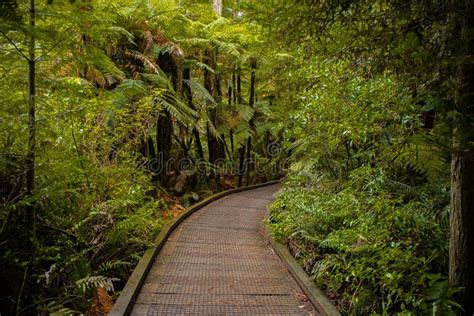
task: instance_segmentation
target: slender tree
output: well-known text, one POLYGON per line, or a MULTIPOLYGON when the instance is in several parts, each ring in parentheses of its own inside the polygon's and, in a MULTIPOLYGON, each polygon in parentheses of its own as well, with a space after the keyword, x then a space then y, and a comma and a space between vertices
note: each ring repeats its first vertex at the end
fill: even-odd
MULTIPOLYGON (((246 165, 247 163, 246 172, 246 186, 250 185, 250 171, 251 159, 252 141, 252 137, 255 137, 256 131, 254 118, 252 117, 249 122, 249 126, 252 132, 253 136, 249 136, 247 140, 247 144, 246 165)), ((250 83, 249 104, 250 108, 254 109, 255 103, 255 86, 256 76, 255 72, 257 65, 256 59, 251 57, 251 79, 250 83)))
POLYGON ((460 112, 460 121, 454 132, 454 149, 451 162, 451 203, 450 226, 450 253, 449 276, 450 283, 461 288, 458 299, 464 309, 464 315, 472 315, 474 311, 474 191, 474 151, 472 147, 474 139, 474 63, 472 59, 474 52, 474 0, 465 0, 462 21, 460 25, 461 45, 459 54, 458 81, 457 106, 460 112))
MULTIPOLYGON (((193 127, 192 133, 195 139, 196 151, 199 159, 204 159, 204 154, 201 141, 200 138, 199 132, 196 127, 193 127)), ((191 109, 196 110, 196 108, 193 102, 191 87, 185 83, 184 88, 184 93, 188 103, 191 109)), ((190 80, 191 75, 190 74, 191 70, 189 67, 185 67, 184 70, 183 75, 183 79, 186 80, 190 80)))
MULTIPOLYGON (((157 132, 156 136, 158 164, 158 178, 161 183, 165 185, 168 183, 166 175, 168 164, 170 160, 170 152, 172 147, 173 123, 171 114, 165 107, 159 115, 157 121, 157 132)), ((178 90, 178 68, 171 54, 167 53, 160 55, 158 62, 160 67, 170 78, 174 89, 178 90)))
MULTIPOLYGON (((246 147, 245 143, 242 143, 239 148, 238 150, 239 158, 239 163, 238 182, 238 186, 241 187, 242 186, 243 178, 244 173, 246 173, 245 157, 246 147)), ((236 95, 237 103, 242 105, 243 101, 242 93, 241 76, 241 68, 240 65, 237 69, 237 73, 236 84, 237 84, 236 95)))
POLYGON ((223 7, 223 1, 221 0, 213 0, 213 8, 216 13, 220 16, 222 15, 223 7))

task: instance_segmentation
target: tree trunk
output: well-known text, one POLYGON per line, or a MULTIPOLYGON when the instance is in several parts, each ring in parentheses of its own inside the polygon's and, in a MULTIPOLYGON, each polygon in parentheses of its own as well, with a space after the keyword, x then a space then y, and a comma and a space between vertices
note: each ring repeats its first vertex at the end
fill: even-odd
POLYGON ((220 16, 222 15, 223 5, 223 0, 213 0, 213 10, 220 16))
MULTIPOLYGON (((197 154, 199 159, 204 159, 204 154, 201 141, 200 138, 199 131, 195 128, 193 128, 192 132, 195 139, 196 149, 197 154)), ((196 110, 196 108, 194 105, 192 97, 192 93, 191 88, 186 83, 184 86, 184 92, 187 99, 188 104, 191 109, 196 110)), ((185 80, 190 80, 190 68, 186 68, 184 69, 183 78, 185 80)))
MULTIPOLYGON (((221 88, 221 82, 220 77, 216 72, 215 79, 215 99, 217 103, 217 104, 221 104, 222 100, 222 96, 223 96, 221 88)), ((219 150, 217 154, 218 159, 223 159, 226 157, 225 146, 225 135, 221 133, 220 138, 221 139, 217 138, 217 142, 219 145, 219 150)), ((215 127, 217 124, 217 113, 216 111, 215 122, 215 127)))
POLYGON ((142 155, 150 160, 154 159, 156 158, 156 154, 154 146, 154 142, 152 138, 153 137, 148 136, 147 137, 143 139, 141 145, 140 143, 139 149, 142 155))
MULTIPOLYGON (((29 57, 28 55, 28 147, 25 161, 26 165, 26 192, 28 197, 32 196, 35 188, 35 158, 36 136, 36 81, 35 83, 36 75, 35 37, 34 32, 36 20, 36 11, 35 0, 30 0, 29 16, 30 24, 29 57)), ((27 219, 30 224, 31 222, 32 228, 33 238, 35 238, 35 216, 36 218, 34 207, 30 204, 27 208, 27 219)))
MULTIPOLYGON (((172 117, 170 113, 167 109, 163 109, 157 120, 156 148, 157 154, 157 165, 158 179, 165 187, 168 183, 167 178, 168 165, 172 146, 173 124, 172 117)), ((180 88, 178 71, 178 67, 173 58, 168 52, 159 56, 158 61, 159 66, 170 78, 174 89, 178 91, 180 88)))
POLYGON ((249 136, 247 140, 247 146, 246 151, 247 149, 245 162, 246 180, 245 182, 247 187, 250 185, 250 176, 251 158, 252 139, 253 138, 249 136))
MULTIPOLYGON (((228 154, 230 160, 234 159, 233 158, 234 147, 233 134, 233 128, 230 128, 229 131, 229 137, 231 150, 228 154)), ((229 84, 228 91, 228 101, 229 109, 231 108, 233 101, 233 97, 232 99, 233 93, 233 87, 230 85, 229 84)), ((233 74, 233 81, 235 81, 235 74, 233 74)))
POLYGON ((237 72, 237 100, 238 104, 242 104, 243 102, 242 96, 241 81, 241 69, 239 65, 237 72))
MULTIPOLYGON (((222 145, 218 138, 211 130, 210 124, 217 128, 217 112, 216 108, 210 108, 209 113, 210 123, 207 124, 208 153, 210 163, 215 163, 218 159, 222 157, 222 145)), ((222 94, 220 88, 220 81, 218 76, 211 72, 205 69, 204 74, 204 86, 214 98, 218 105, 221 101, 222 94)), ((216 70, 216 55, 210 50, 206 50, 206 61, 210 67, 216 70)))
POLYGON ((237 99, 236 98, 236 77, 235 68, 232 75, 232 84, 233 100, 233 104, 236 104, 237 99))
POLYGON ((245 145, 241 145, 239 149, 239 161, 238 180, 238 187, 241 187, 244 173, 246 173, 245 166, 245 145))
POLYGON ((168 170, 168 166, 167 165, 169 161, 172 144, 173 127, 171 114, 165 109, 159 115, 157 122, 157 133, 156 137, 157 149, 157 166, 158 180, 164 185, 168 184, 166 175, 168 170))
POLYGON ((465 310, 465 315, 471 315, 474 311, 473 299, 474 297, 474 275, 473 271, 474 265, 474 163, 474 157, 470 154, 455 153, 452 158, 451 167, 451 198, 450 231, 450 262, 449 277, 451 285, 463 287, 463 289, 458 297, 459 302, 465 310))
MULTIPOLYGON (((251 159, 252 141, 252 137, 256 137, 256 131, 255 127, 254 118, 252 117, 249 122, 249 125, 252 131, 253 136, 249 136, 247 142, 246 172, 246 186, 250 185, 250 171, 251 159)), ((255 72, 256 66, 256 59, 252 58, 251 61, 251 79, 250 83, 249 104, 250 108, 254 108, 255 102, 255 86, 256 76, 255 72)))
POLYGON ((468 57, 474 55, 474 0, 464 0, 465 6, 460 27, 462 43, 459 59, 463 61, 459 66, 458 71, 459 86, 457 96, 457 107, 460 112, 460 121, 454 132, 454 150, 451 162, 451 202, 450 225, 449 281, 452 286, 457 286, 462 288, 456 299, 462 305, 465 315, 473 315, 474 311, 474 151, 472 147, 474 126, 474 62, 468 57))

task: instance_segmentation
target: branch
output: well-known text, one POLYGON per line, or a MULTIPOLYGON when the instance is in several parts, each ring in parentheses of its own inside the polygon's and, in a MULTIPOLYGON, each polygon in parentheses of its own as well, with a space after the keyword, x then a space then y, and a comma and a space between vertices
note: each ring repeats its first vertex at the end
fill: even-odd
MULTIPOLYGON (((66 37, 62 37, 64 38, 61 38, 55 43, 44 53, 36 58, 35 61, 39 61, 42 58, 47 55, 59 45, 66 37)), ((69 28, 64 31, 64 34, 69 34, 69 30, 72 28, 69 28)))
POLYGON ((25 66, 15 66, 17 67, 13 67, 9 69, 6 69, 4 73, 0 76, 0 80, 4 79, 8 74, 10 72, 14 70, 19 68, 23 68, 25 66))
POLYGON ((38 61, 48 54, 57 47, 62 40, 60 41, 59 41, 54 44, 44 53, 36 58, 35 61, 38 61))
POLYGON ((7 35, 6 33, 0 30, 0 32, 13 46, 18 53, 24 58, 28 61, 30 61, 30 57, 29 59, 16 45, 7 35))

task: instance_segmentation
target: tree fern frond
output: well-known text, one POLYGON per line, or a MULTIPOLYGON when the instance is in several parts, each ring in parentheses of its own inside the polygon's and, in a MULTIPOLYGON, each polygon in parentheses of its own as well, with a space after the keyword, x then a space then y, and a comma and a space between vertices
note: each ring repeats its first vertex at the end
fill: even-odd
POLYGON ((171 85, 171 83, 167 76, 162 74, 161 70, 159 73, 151 74, 142 74, 143 80, 144 78, 147 82, 155 84, 157 87, 164 88, 169 88, 171 85))
POLYGON ((215 73, 214 69, 210 67, 210 66, 206 64, 193 59, 188 59, 185 61, 185 65, 188 66, 192 66, 194 65, 203 70, 206 70, 210 72, 215 73))
POLYGON ((218 50, 234 57, 237 58, 241 57, 242 53, 239 50, 239 46, 236 44, 223 41, 215 39, 212 39, 211 42, 214 46, 218 48, 218 50))
POLYGON ((116 87, 115 91, 119 92, 120 93, 129 99, 134 98, 134 97, 144 95, 147 91, 146 86, 144 82, 140 80, 127 79, 123 81, 122 82, 122 83, 116 87))
POLYGON ((249 121, 253 118, 255 113, 254 109, 247 105, 241 104, 237 104, 237 109, 240 117, 244 120, 248 122, 249 121))
POLYGON ((167 95, 170 101, 170 102, 174 102, 176 105, 177 110, 181 112, 183 115, 187 115, 188 116, 192 119, 196 119, 200 116, 199 115, 196 111, 189 107, 189 105, 183 101, 179 95, 175 93, 170 93, 167 95))
POLYGON ((218 28, 222 28, 222 27, 230 24, 230 22, 227 18, 220 16, 215 20, 207 25, 206 25, 205 29, 208 31, 211 31, 218 28))
POLYGON ((245 144, 248 138, 248 137, 252 136, 252 133, 249 127, 247 122, 243 121, 237 125, 236 130, 234 134, 234 142, 239 145, 241 145, 245 144))
POLYGON ((131 44, 135 44, 134 39, 135 39, 134 35, 124 28, 119 26, 112 26, 108 28, 112 33, 116 33, 117 34, 125 37, 127 41, 131 44))
POLYGON ((194 111, 181 101, 169 94, 164 93, 166 94, 159 96, 158 95, 155 99, 163 108, 167 109, 170 113, 176 120, 182 124, 187 125, 195 125, 195 119, 193 116, 186 112, 183 113, 182 111, 185 107, 192 111, 194 111))
POLYGON ((127 50, 123 53, 127 56, 140 61, 147 67, 153 71, 155 73, 159 73, 159 68, 154 59, 154 58, 133 50, 127 50))
POLYGON ((175 40, 179 43, 181 43, 188 47, 206 48, 210 46, 211 46, 212 42, 208 39, 202 38, 186 38, 177 40, 175 40))
POLYGON ((124 72, 120 69, 117 66, 103 51, 93 46, 87 45, 85 51, 85 55, 80 58, 74 59, 78 62, 80 69, 84 69, 86 66, 94 68, 100 73, 105 75, 109 75, 109 78, 113 78, 114 82, 109 82, 109 84, 113 83, 118 80, 119 81, 124 80, 126 76, 124 72))
POLYGON ((189 79, 191 80, 185 80, 185 82, 191 89, 192 93, 196 95, 197 97, 206 102, 209 102, 213 104, 217 104, 215 100, 209 92, 202 84, 195 80, 189 79))
POLYGON ((417 188, 413 187, 401 182, 393 180, 387 179, 386 182, 387 187, 391 190, 396 193, 402 194, 408 198, 414 198, 419 195, 418 194, 417 188))

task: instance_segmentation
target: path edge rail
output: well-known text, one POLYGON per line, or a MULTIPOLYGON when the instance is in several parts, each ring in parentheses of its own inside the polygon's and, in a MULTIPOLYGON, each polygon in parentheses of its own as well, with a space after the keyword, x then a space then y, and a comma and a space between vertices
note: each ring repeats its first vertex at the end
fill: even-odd
POLYGON ((133 305, 138 295, 139 291, 145 280, 147 275, 153 264, 154 260, 161 250, 163 246, 175 228, 194 212, 221 198, 232 194, 276 184, 280 182, 280 180, 275 180, 264 183, 241 187, 220 192, 209 197, 185 210, 184 212, 170 222, 164 225, 154 242, 154 246, 146 251, 135 268, 109 314, 112 316, 116 316, 129 315, 133 309, 133 305))
POLYGON ((273 239, 267 231, 271 245, 277 254, 284 263, 288 270, 305 294, 315 308, 319 315, 330 316, 340 316, 340 312, 336 308, 310 278, 290 253, 287 247, 281 243, 273 239))

